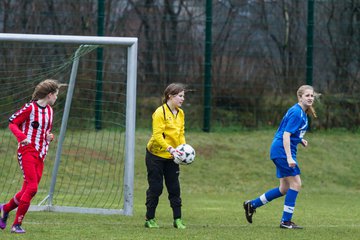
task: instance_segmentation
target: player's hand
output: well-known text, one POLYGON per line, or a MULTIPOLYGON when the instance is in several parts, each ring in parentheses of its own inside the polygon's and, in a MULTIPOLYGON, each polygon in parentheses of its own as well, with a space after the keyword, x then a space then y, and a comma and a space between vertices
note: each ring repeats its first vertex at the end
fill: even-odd
POLYGON ((51 133, 47 133, 47 134, 46 138, 48 142, 49 142, 53 141, 54 137, 55 136, 51 133))
POLYGON ((301 143, 303 146, 303 147, 307 147, 308 145, 308 141, 304 139, 303 140, 302 138, 301 143))
POLYGON ((183 152, 176 149, 170 146, 167 150, 173 157, 174 158, 174 162, 178 164, 184 160, 185 156, 185 154, 183 152))
POLYGON ((174 156, 174 162, 177 164, 186 164, 182 161, 184 161, 186 156, 184 152, 177 150, 175 150, 175 152, 173 156, 174 156))
POLYGON ((290 158, 287 158, 287 160, 289 167, 293 168, 296 167, 297 163, 295 161, 292 157, 288 157, 290 158))
POLYGON ((25 146, 29 144, 31 142, 27 139, 24 139, 24 140, 20 142, 21 146, 25 146))
POLYGON ((174 160, 173 161, 177 164, 184 164, 183 161, 183 159, 178 157, 174 157, 174 160))

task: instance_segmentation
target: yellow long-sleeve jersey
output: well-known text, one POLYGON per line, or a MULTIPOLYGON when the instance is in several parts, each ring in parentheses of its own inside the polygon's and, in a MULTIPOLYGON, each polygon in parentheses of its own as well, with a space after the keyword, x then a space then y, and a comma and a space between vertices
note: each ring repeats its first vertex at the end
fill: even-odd
POLYGON ((153 154, 160 157, 168 159, 172 159, 172 155, 166 150, 169 146, 176 148, 178 145, 186 143, 184 134, 185 128, 185 116, 183 110, 179 108, 177 115, 174 115, 166 103, 156 109, 152 116, 152 135, 147 145, 147 149, 153 154))

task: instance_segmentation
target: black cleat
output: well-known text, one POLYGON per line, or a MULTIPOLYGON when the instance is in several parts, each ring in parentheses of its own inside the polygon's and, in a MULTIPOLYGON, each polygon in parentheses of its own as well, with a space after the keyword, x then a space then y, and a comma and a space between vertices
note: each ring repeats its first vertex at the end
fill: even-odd
POLYGON ((280 224, 280 228, 289 229, 303 229, 303 227, 297 225, 293 222, 289 221, 284 221, 286 222, 281 222, 280 224))
POLYGON ((245 210, 245 214, 246 218, 249 223, 252 223, 252 217, 255 212, 256 212, 255 207, 254 209, 251 205, 251 201, 249 200, 248 200, 243 203, 243 206, 245 210))
POLYGON ((4 206, 5 205, 0 205, 0 229, 5 229, 6 227, 7 221, 9 214, 10 213, 6 213, 3 208, 4 206))

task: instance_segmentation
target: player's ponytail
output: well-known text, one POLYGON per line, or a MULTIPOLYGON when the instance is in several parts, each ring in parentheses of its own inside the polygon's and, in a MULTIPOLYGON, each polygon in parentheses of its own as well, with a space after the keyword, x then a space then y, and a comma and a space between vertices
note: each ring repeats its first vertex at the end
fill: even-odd
POLYGON ((311 106, 306 110, 306 114, 310 115, 308 114, 310 114, 315 118, 317 118, 317 115, 315 109, 314 110, 313 106, 311 106))
POLYGON ((35 89, 32 95, 32 99, 30 100, 34 101, 45 98, 49 93, 54 93, 59 90, 59 88, 66 85, 67 84, 61 84, 56 80, 50 79, 46 79, 38 84, 35 88, 35 89))

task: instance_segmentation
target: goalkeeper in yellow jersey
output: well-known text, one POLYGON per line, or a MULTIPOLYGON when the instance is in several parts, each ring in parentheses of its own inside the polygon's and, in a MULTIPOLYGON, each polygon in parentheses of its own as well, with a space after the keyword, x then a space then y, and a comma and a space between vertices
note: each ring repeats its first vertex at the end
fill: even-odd
POLYGON ((146 212, 145 227, 150 228, 160 228, 155 219, 155 214, 158 203, 163 190, 163 179, 165 183, 168 193, 168 197, 173 213, 174 220, 173 225, 175 228, 182 229, 186 228, 181 218, 181 209, 182 203, 180 195, 180 190, 179 175, 180 171, 179 164, 185 154, 175 149, 178 145, 186 143, 184 133, 184 127, 185 119, 183 110, 180 108, 184 102, 185 90, 185 85, 178 83, 171 83, 165 90, 163 96, 163 104, 156 109, 152 116, 152 135, 146 147, 146 160, 148 187, 146 194, 146 212))

